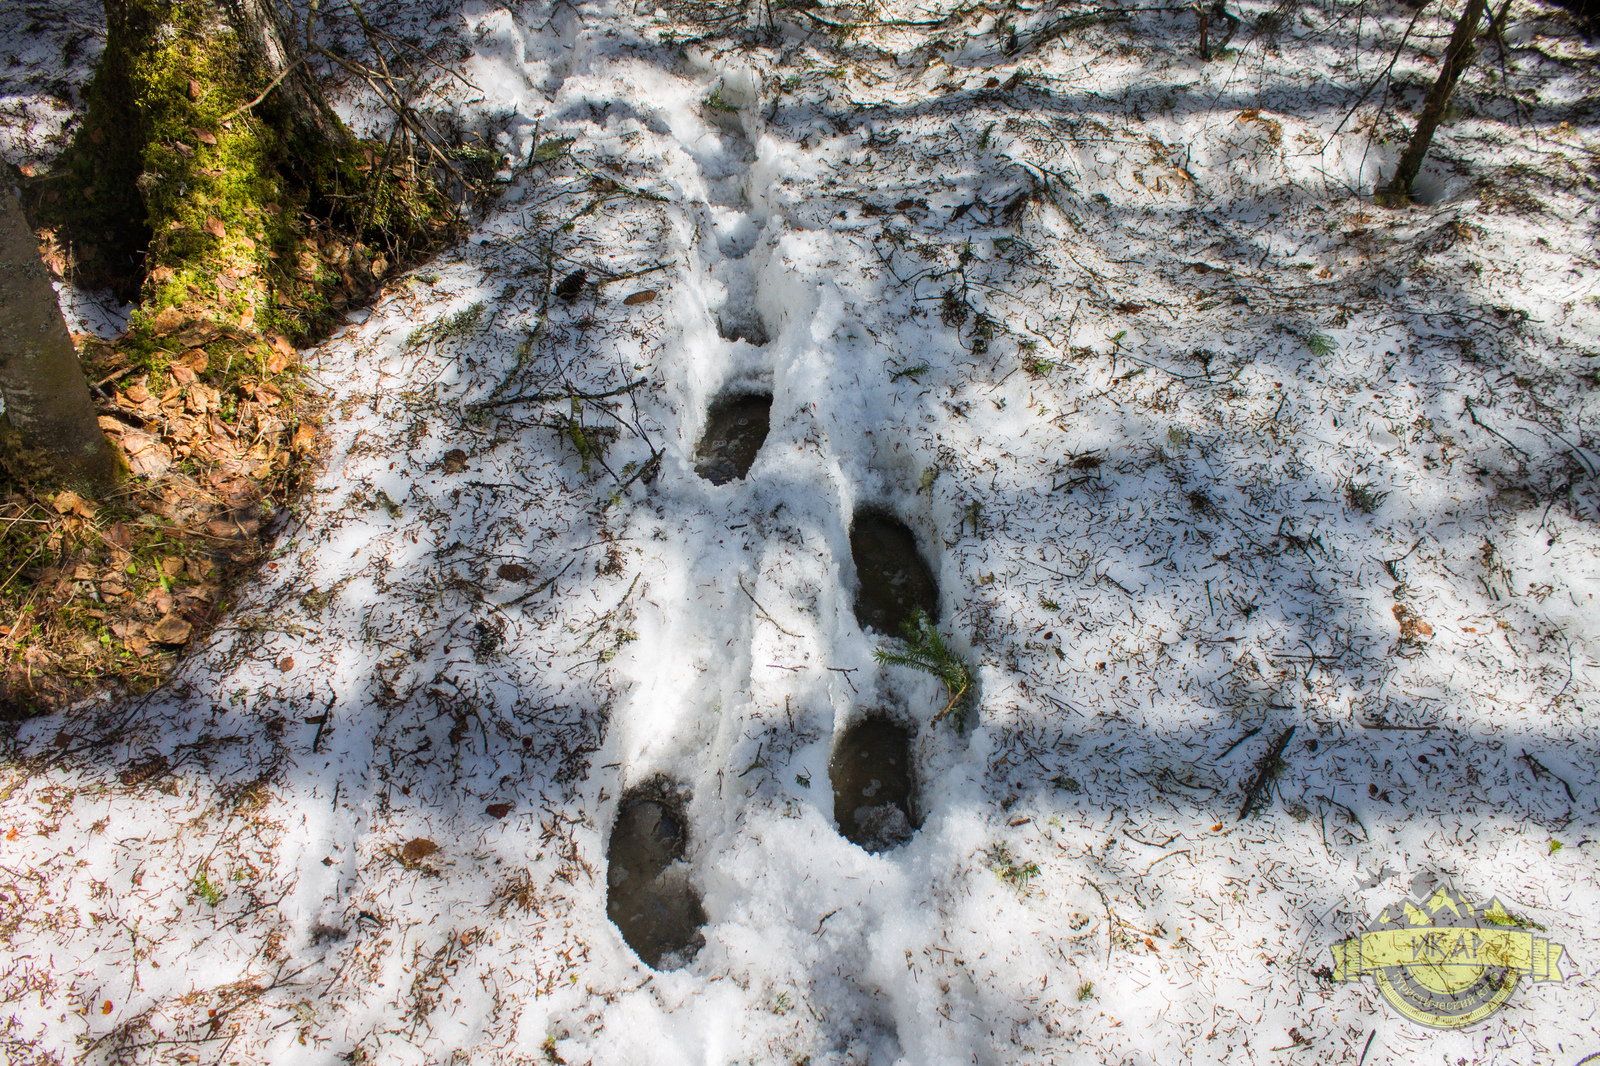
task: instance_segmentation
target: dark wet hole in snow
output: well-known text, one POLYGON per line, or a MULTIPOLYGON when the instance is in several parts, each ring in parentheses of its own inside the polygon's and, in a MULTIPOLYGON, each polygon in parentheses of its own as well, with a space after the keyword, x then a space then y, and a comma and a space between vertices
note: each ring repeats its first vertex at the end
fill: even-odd
POLYGON ((651 967, 663 970, 686 966, 705 941, 700 930, 706 920, 699 893, 690 881, 688 864, 684 860, 688 842, 688 824, 684 813, 685 799, 666 782, 658 781, 629 789, 622 797, 608 847, 608 880, 607 913, 630 947, 651 967))
POLYGON ((770 337, 764 325, 757 316, 746 314, 732 314, 725 312, 717 316, 718 333, 723 339, 731 341, 743 341, 754 346, 763 346, 769 343, 770 337))
POLYGON ((696 472, 717 486, 745 478, 769 432, 772 398, 770 394, 743 394, 724 397, 713 403, 708 414, 706 431, 696 450, 696 472))
POLYGON ((849 538, 859 584, 853 608, 858 622, 885 635, 898 636, 917 610, 924 611, 932 622, 938 620, 938 590, 931 571, 919 552, 915 536, 905 524, 882 512, 868 511, 857 515, 849 538))
POLYGON ((850 727, 837 741, 829 768, 834 792, 834 819, 843 837, 870 851, 883 851, 907 842, 920 823, 915 807, 911 752, 912 733, 904 725, 884 717, 868 717, 850 727))

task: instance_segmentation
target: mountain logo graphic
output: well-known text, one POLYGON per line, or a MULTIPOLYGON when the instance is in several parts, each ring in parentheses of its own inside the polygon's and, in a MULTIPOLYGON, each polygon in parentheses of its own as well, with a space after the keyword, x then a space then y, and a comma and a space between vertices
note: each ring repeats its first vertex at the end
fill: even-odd
POLYGON ((1361 934, 1333 945, 1334 979, 1346 982, 1374 976, 1382 996, 1409 1019, 1434 1028, 1461 1029, 1489 1018, 1506 1004, 1521 979, 1554 983, 1565 980, 1558 966, 1564 949, 1528 931, 1538 927, 1511 914, 1495 898, 1485 907, 1476 907, 1443 887, 1419 907, 1408 901, 1380 913, 1376 922, 1361 934))

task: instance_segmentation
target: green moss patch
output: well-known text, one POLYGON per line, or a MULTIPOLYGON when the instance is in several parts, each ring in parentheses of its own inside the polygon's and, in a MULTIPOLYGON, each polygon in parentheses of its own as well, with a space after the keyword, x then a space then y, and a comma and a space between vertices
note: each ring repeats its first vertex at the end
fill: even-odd
POLYGON ((125 334, 112 344, 89 343, 82 354, 104 431, 121 449, 134 476, 113 498, 73 502, 30 468, 0 468, 0 714, 35 714, 108 684, 137 689, 157 682, 181 648, 209 625, 226 600, 224 590, 261 560, 263 523, 294 500, 317 436, 307 414, 315 403, 301 384, 295 347, 320 339, 348 306, 372 297, 390 273, 431 253, 453 234, 454 206, 436 188, 429 170, 379 144, 359 141, 329 116, 321 135, 294 121, 281 91, 266 92, 273 76, 255 67, 237 35, 212 25, 217 5, 189 0, 108 1, 108 43, 86 98, 87 112, 71 146, 51 173, 28 182, 28 201, 51 267, 84 283, 108 285, 138 304, 125 334))

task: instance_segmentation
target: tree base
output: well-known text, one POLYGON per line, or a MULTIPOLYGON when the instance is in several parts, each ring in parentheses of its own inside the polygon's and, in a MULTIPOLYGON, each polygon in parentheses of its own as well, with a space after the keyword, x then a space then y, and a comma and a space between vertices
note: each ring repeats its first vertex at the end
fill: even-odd
POLYGON ((1391 209, 1400 209, 1414 206, 1414 201, 1410 188, 1396 188, 1391 185, 1375 188, 1373 195, 1374 204, 1391 209))

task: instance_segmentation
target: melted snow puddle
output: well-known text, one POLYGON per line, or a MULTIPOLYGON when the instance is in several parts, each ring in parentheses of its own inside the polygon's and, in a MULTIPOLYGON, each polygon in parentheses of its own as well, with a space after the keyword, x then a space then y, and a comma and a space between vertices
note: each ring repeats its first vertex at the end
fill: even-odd
POLYGON ((746 476, 769 432, 772 398, 770 394, 743 394, 722 397, 713 404, 708 414, 706 431, 696 450, 696 472, 713 484, 719 485, 742 479, 746 476))
POLYGON ((911 757, 912 732, 900 723, 881 716, 865 718, 847 729, 837 741, 830 764, 830 776, 834 791, 834 819, 842 835, 868 851, 881 852, 907 842, 919 824, 914 801, 915 788, 911 757))
POLYGON ((699 893, 690 882, 688 864, 684 862, 688 837, 683 798, 665 781, 657 781, 627 789, 620 801, 607 852, 608 870, 607 914, 639 957, 654 969, 677 969, 687 964, 705 942, 700 930, 706 920, 699 893))
POLYGON ((919 551, 915 536, 905 524, 887 514, 876 511, 866 511, 857 515, 851 529, 850 544, 858 579, 858 590, 854 603, 854 611, 859 623, 886 635, 899 636, 903 624, 910 621, 915 611, 922 610, 935 622, 938 617, 938 590, 932 574, 919 551))

